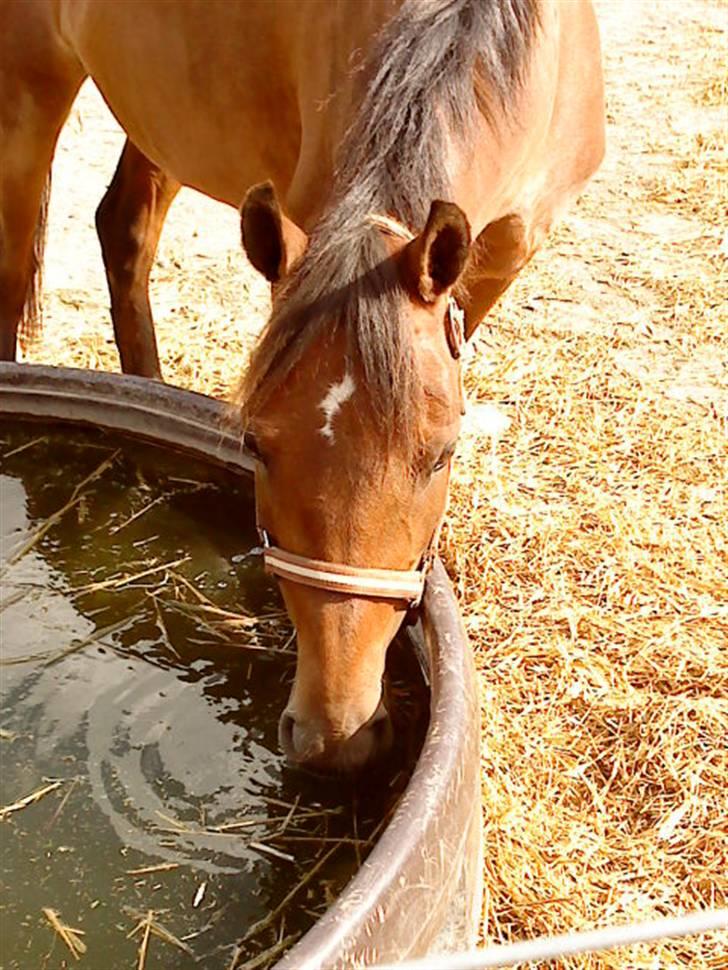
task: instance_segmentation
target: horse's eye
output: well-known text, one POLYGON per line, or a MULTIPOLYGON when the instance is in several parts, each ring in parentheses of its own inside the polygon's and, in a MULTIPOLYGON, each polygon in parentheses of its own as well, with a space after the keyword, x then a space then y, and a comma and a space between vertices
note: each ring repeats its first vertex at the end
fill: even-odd
POLYGON ((449 463, 455 451, 455 443, 451 443, 444 449, 433 466, 432 469, 432 474, 435 474, 445 468, 449 463))
POLYGON ((253 459, 262 463, 266 463, 264 457, 260 449, 257 439, 253 433, 249 431, 245 431, 243 437, 243 449, 253 459))

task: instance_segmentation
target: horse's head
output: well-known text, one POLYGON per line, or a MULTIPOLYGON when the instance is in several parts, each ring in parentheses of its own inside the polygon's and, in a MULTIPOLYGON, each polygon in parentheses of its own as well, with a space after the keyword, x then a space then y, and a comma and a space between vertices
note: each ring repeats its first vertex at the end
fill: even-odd
POLYGON ((337 592, 295 576, 296 563, 315 569, 315 560, 370 578, 369 569, 410 571, 418 569, 434 543, 446 504, 450 463, 463 410, 457 347, 453 342, 450 294, 466 263, 470 241, 467 221, 457 206, 435 202, 421 235, 406 238, 384 219, 359 228, 355 248, 366 251, 364 270, 344 269, 348 282, 338 283, 334 262, 348 259, 346 238, 338 254, 332 239, 310 239, 282 213, 270 184, 250 189, 242 208, 243 241, 250 260, 273 283, 273 312, 241 389, 246 448, 256 459, 256 497, 258 521, 276 548, 291 556, 294 572, 279 572, 281 591, 297 632, 297 669, 290 699, 280 723, 281 744, 290 760, 313 767, 344 770, 357 768, 390 746, 391 730, 382 684, 386 650, 408 610, 408 596, 386 588, 397 574, 386 572, 370 593, 337 592))

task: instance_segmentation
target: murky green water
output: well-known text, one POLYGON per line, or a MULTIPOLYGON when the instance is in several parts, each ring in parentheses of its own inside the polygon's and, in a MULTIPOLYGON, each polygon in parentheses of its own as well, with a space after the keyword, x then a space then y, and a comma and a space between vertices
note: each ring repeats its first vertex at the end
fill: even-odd
POLYGON ((53 909, 64 923, 81 930, 86 950, 78 966, 99 970, 136 968, 144 927, 129 935, 151 912, 146 968, 228 970, 237 948, 239 964, 260 957, 264 967, 308 928, 354 873, 402 790, 422 739, 426 702, 414 659, 404 647, 393 653, 390 676, 398 700, 395 727, 400 747, 392 762, 354 782, 316 780, 286 768, 277 746, 277 720, 287 698, 294 667, 293 638, 276 589, 259 568, 248 483, 190 461, 98 433, 0 422, 0 807, 0 970, 54 969, 77 962, 42 910, 53 909), (283 904, 315 866, 316 872, 283 904), (21 802, 40 791, 37 802, 21 802))

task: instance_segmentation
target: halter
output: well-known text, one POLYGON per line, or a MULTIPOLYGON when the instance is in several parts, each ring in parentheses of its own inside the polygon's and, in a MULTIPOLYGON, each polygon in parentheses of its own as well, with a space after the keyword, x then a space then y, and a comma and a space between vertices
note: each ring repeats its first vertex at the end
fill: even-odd
MULTIPOLYGON (((276 545, 267 531, 258 520, 258 529, 266 572, 277 577, 306 586, 342 594, 392 600, 406 603, 411 610, 418 607, 421 601, 426 580, 435 558, 441 529, 444 518, 444 514, 435 529, 417 569, 403 570, 354 566, 311 558, 287 551, 276 545)), ((459 361, 464 340, 464 313, 455 300, 450 296, 445 320, 446 334, 449 348, 453 358, 459 361)), ((383 231, 410 241, 415 235, 391 217, 372 214, 368 220, 383 231)))
POLYGON ((306 586, 343 594, 385 599, 405 602, 411 609, 419 606, 423 594, 425 582, 434 560, 436 545, 440 529, 438 525, 418 568, 414 570, 397 570, 355 566, 330 562, 294 554, 272 544, 267 531, 263 528, 258 529, 263 551, 265 569, 269 574, 306 586))

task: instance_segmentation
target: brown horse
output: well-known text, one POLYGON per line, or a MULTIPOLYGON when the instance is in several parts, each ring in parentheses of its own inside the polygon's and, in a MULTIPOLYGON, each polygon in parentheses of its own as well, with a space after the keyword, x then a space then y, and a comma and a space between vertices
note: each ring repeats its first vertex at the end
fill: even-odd
POLYGON ((555 215, 584 185, 603 155, 603 99, 597 27, 588 0, 309 0, 305 3, 264 0, 171 0, 143 3, 102 0, 0 0, 0 356, 13 357, 18 323, 30 317, 46 180, 57 136, 84 76, 91 75, 130 138, 98 218, 123 369, 156 377, 159 372, 147 291, 149 268, 168 206, 181 183, 241 209, 243 242, 251 261, 273 284, 273 312, 239 390, 246 445, 257 458, 256 484, 259 521, 283 551, 282 593, 298 632, 298 665, 290 702, 281 722, 281 742, 292 760, 340 769, 360 766, 387 744, 387 715, 381 698, 385 649, 406 614, 407 602, 388 589, 402 570, 410 577, 431 547, 446 503, 449 465, 457 437, 462 407, 457 334, 450 307, 453 293, 463 305, 467 337, 541 243, 555 215), (367 575, 366 566, 386 571, 372 591, 338 588, 326 571, 367 575))

